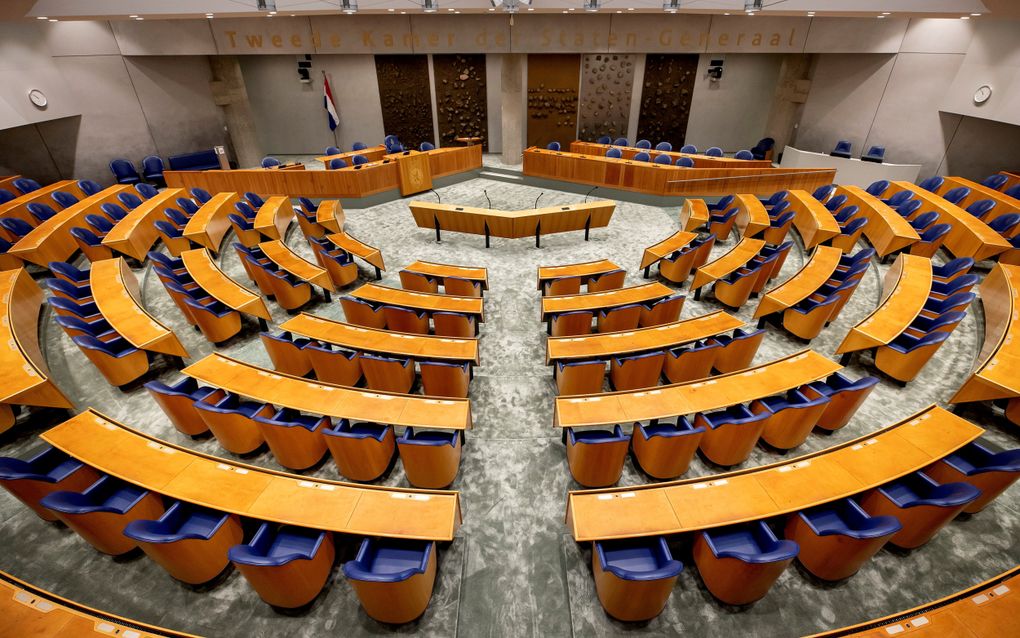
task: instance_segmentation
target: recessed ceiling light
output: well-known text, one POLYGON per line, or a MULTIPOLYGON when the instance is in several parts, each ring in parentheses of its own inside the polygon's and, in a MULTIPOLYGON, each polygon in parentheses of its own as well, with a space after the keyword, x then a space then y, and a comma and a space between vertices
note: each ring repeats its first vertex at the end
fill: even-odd
POLYGON ((729 16, 732 14, 728 12, 724 12, 723 15, 725 16, 729 16))
POLYGON ((128 17, 132 19, 138 18, 140 16, 136 15, 129 15, 128 17))
POLYGON ((139 17, 134 19, 137 21, 141 21, 145 19, 143 17, 139 17))
POLYGON ((35 19, 40 20, 48 20, 48 17, 44 16, 39 16, 35 19))
POLYGON ((879 16, 875 16, 879 19, 883 19, 887 16, 883 15, 877 15, 879 16))
POLYGON ((620 10, 617 10, 616 12, 617 14, 621 14, 624 13, 620 10))
POLYGON ((390 8, 386 10, 389 12, 395 12, 395 9, 394 8, 390 8))
POLYGON ((488 11, 490 12, 494 12, 495 10, 495 8, 489 8, 488 11))
POLYGON ((630 11, 634 11, 636 9, 632 7, 630 7, 626 10, 630 11))
POLYGON ((970 16, 961 16, 960 19, 963 20, 969 20, 970 18, 970 16))
POLYGON ((48 19, 49 22, 58 22, 58 19, 48 19))
POLYGON ((456 10, 453 8, 448 8, 448 12, 453 12, 456 10))
POLYGON ((978 17, 982 15, 981 13, 972 13, 969 15, 976 17, 978 17))
POLYGON ((567 10, 563 10, 562 12, 563 14, 567 14, 568 12, 567 10))
POLYGON ((402 15, 406 15, 406 11, 401 11, 400 14, 402 15))
POLYGON ((274 16, 278 13, 275 11, 270 11, 268 15, 273 16, 274 16))
POLYGON ((530 7, 526 10, 530 12, 531 12, 535 10, 533 7, 530 7))

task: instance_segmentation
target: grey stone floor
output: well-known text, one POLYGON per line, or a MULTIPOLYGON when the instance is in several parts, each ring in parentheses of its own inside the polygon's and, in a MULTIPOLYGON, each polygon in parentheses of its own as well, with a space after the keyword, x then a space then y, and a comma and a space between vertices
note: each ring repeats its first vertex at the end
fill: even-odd
MULTIPOLYGON (((481 326, 481 363, 471 389, 475 428, 468 436, 461 471, 452 488, 461 491, 465 521, 455 541, 441 550, 439 579, 431 606, 419 621, 399 628, 383 627, 365 616, 337 568, 327 589, 307 610, 287 615, 272 611, 233 570, 201 590, 178 584, 141 553, 115 559, 99 554, 63 526, 43 522, 1 490, 0 568, 66 597, 121 615, 200 634, 226 636, 373 635, 392 631, 437 636, 577 636, 625 634, 720 636, 797 636, 892 613, 948 594, 992 576, 1020 562, 1017 529, 1020 491, 1013 489, 979 515, 954 521, 928 545, 909 553, 884 550, 855 577, 837 584, 822 584, 799 568, 789 568, 766 598, 747 608, 730 608, 711 599, 692 566, 688 538, 675 538, 675 555, 687 565, 663 614, 645 625, 625 625, 607 618, 594 595, 589 547, 574 543, 563 524, 566 492, 579 487, 570 479, 560 438, 551 426, 555 392, 550 369, 543 365, 545 336, 534 279, 537 266, 610 258, 628 270, 628 286, 642 282, 637 266, 643 249, 676 231, 678 207, 658 208, 621 202, 609 228, 595 230, 587 244, 578 232, 546 237, 540 250, 529 241, 494 239, 488 251, 481 237, 448 233, 438 245, 431 231, 415 228, 404 199, 366 209, 347 208, 347 228, 353 235, 382 249, 389 268, 382 283, 399 286, 397 271, 415 259, 489 267, 490 288, 485 301, 487 321, 481 326)), ((884 379, 848 426, 832 435, 813 434, 793 455, 819 450, 883 427, 932 403, 945 402, 970 370, 982 339, 982 312, 978 303, 917 380, 904 390, 884 379)), ((230 458, 211 438, 193 440, 177 433, 143 388, 125 392, 109 387, 45 312, 40 333, 52 373, 80 410, 90 406, 155 436, 208 453, 230 458)), ((581 201, 579 195, 481 179, 439 189, 443 201, 485 206, 484 190, 495 208, 524 209, 540 196, 543 205, 581 201)), ((811 345, 829 357, 848 329, 876 307, 884 266, 874 264, 842 316, 811 345)), ((139 272, 146 307, 176 330, 195 359, 214 350, 182 318, 149 268, 139 272)), ((25 419, 0 439, 0 455, 23 456, 40 445, 36 435, 61 417, 41 412, 25 419)), ((988 429, 984 439, 1001 448, 1017 447, 1017 430, 987 406, 975 406, 963 414, 988 429)), ((246 332, 219 349, 223 352, 268 367, 269 362, 252 323, 246 332)), ((755 362, 764 362, 805 347, 772 326, 755 362)), ((698 303, 689 297, 682 318, 696 316, 721 307, 708 296, 698 303)), ((233 250, 223 251, 222 266, 241 281, 245 277, 233 250)), ((341 319, 340 304, 320 301, 307 311, 341 319)), ((779 461, 780 455, 759 447, 745 466, 779 461)), ((628 463, 620 484, 640 484, 650 480, 628 463)), ((804 264, 799 245, 787 261, 781 281, 804 264)), ((721 471, 696 457, 688 476, 709 475, 721 471)), ((270 453, 261 451, 243 460, 279 470, 270 453)), ((340 479, 329 458, 307 474, 340 479)), ((288 242, 308 257, 310 253, 295 226, 288 242)), ((382 484, 408 485, 398 464, 382 484)), ((849 371, 854 377, 869 373, 868 361, 855 360, 849 371)), ((180 375, 165 367, 153 375, 171 382, 180 375)), ((345 561, 357 539, 346 539, 338 552, 345 561)), ((736 314, 749 322, 756 301, 736 314)), ((275 325, 288 315, 271 303, 275 325)), ((733 246, 733 238, 717 246, 716 255, 733 246)), ((362 263, 362 280, 371 280, 374 274, 362 263)))

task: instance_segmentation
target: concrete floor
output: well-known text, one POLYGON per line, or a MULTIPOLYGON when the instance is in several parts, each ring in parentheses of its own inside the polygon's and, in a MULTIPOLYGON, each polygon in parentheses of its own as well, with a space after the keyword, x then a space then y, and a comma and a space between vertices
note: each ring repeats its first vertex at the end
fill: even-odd
MULTIPOLYGON (((235 570, 208 585, 196 589, 174 581, 140 552, 116 559, 98 553, 66 528, 42 521, 1 490, 0 569, 69 598, 127 617, 195 633, 219 636, 314 636, 335 630, 349 636, 412 632, 432 636, 579 636, 620 634, 793 637, 866 620, 936 599, 1000 573, 1020 562, 1020 490, 1009 491, 981 514, 956 520, 927 545, 912 552, 884 550, 854 577, 836 584, 821 583, 797 566, 786 571, 766 598, 743 609, 721 605, 707 593, 690 558, 689 537, 672 538, 676 557, 687 565, 663 614, 647 624, 629 626, 607 618, 594 595, 589 546, 575 544, 563 524, 566 492, 579 487, 570 479, 559 434, 551 426, 555 390, 550 369, 544 365, 545 336, 534 279, 537 266, 610 258, 628 270, 627 286, 642 282, 638 264, 643 249, 677 230, 677 207, 659 208, 621 201, 609 228, 595 230, 587 244, 578 233, 547 236, 540 250, 527 240, 494 239, 488 251, 481 237, 447 233, 438 245, 431 231, 416 228, 403 199, 363 209, 346 208, 348 232, 382 250, 389 268, 382 283, 399 286, 397 271, 416 259, 488 267, 490 284, 481 331, 481 359, 470 391, 475 429, 469 434, 460 473, 451 489, 461 490, 465 521, 454 542, 441 548, 439 577, 433 600, 421 620, 395 629, 369 620, 337 568, 324 592, 307 609, 283 615, 264 604, 235 570)), ((884 378, 849 425, 832 435, 814 434, 793 455, 819 450, 881 428, 932 403, 944 403, 968 374, 983 339, 981 306, 978 302, 918 379, 903 390, 884 378)), ((143 389, 111 389, 45 312, 41 322, 41 337, 52 374, 80 411, 88 406, 168 441, 231 459, 211 437, 193 440, 178 433, 143 389)), ((493 208, 525 209, 541 195, 542 206, 581 201, 578 194, 475 178, 437 190, 444 201, 485 207, 487 194, 493 208)), ((876 307, 885 266, 874 264, 840 318, 810 345, 829 357, 848 330, 876 307)), ((149 268, 139 272, 146 307, 177 332, 196 359, 214 349, 185 323, 149 268)), ((36 435, 62 416, 35 412, 0 439, 0 455, 23 457, 41 444, 36 435)), ((1000 448, 1017 448, 1017 430, 988 406, 977 405, 961 413, 988 430, 983 439, 1000 448)), ((271 365, 253 324, 219 351, 265 366, 271 365)), ((755 363, 767 361, 805 347, 772 326, 755 363)), ((720 308, 709 296, 698 302, 688 298, 682 319, 720 308)), ((223 250, 222 266, 240 281, 246 278, 233 250, 223 250)), ((317 301, 307 312, 342 319, 338 302, 317 301)), ((786 262, 780 281, 792 275, 805 261, 799 244, 786 262)), ((744 467, 773 463, 783 457, 758 447, 744 467)), ((628 461, 620 485, 642 484, 650 481, 628 461)), ((696 457, 687 476, 713 475, 721 470, 696 457)), ((341 479, 329 458, 306 475, 341 479)), ((281 470, 267 451, 258 451, 243 461, 281 470)), ((338 563, 349 559, 358 538, 338 539, 338 563)), ((867 357, 858 357, 847 372, 855 378, 872 372, 867 357)), ((407 486, 399 463, 380 484, 407 486)), ((310 258, 308 247, 294 227, 287 242, 310 258)), ((180 374, 164 366, 151 375, 170 382, 180 374)), ((749 322, 756 302, 735 313, 749 322)), ((361 282, 375 278, 369 267, 361 263, 361 282)), ((718 244, 714 257, 733 246, 734 238, 718 244)), ((288 316, 271 303, 275 325, 288 316)))

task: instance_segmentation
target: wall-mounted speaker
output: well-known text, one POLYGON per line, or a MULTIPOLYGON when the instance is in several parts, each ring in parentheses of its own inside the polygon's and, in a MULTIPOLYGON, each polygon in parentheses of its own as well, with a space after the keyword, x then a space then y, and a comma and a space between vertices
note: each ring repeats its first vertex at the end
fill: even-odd
POLYGON ((310 55, 306 54, 298 58, 297 67, 300 82, 306 84, 310 84, 312 81, 310 76, 312 63, 310 55))

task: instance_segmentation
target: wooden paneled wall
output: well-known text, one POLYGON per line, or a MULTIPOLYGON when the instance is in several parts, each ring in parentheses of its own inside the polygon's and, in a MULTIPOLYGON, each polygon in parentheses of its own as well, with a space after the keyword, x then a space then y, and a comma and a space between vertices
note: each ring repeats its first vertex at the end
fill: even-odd
POLYGON ((544 146, 556 140, 566 147, 577 135, 578 90, 581 56, 577 54, 533 54, 528 56, 527 81, 527 132, 528 146, 544 146))
POLYGON ((646 60, 638 128, 638 139, 647 139, 654 145, 662 141, 669 141, 676 150, 684 143, 699 58, 698 54, 648 54, 646 60))
POLYGON ((457 137, 483 137, 483 150, 488 151, 486 75, 486 58, 484 54, 460 54, 440 55, 433 55, 433 65, 436 87, 436 98, 440 146, 453 146, 457 137))
POLYGON ((595 140, 607 134, 614 139, 627 136, 630 114, 636 55, 600 53, 584 55, 582 61, 579 124, 578 138, 584 140, 595 140))
POLYGON ((418 149, 422 141, 435 142, 434 135, 432 105, 427 55, 376 55, 375 60, 385 134, 396 134, 406 148, 418 149))

